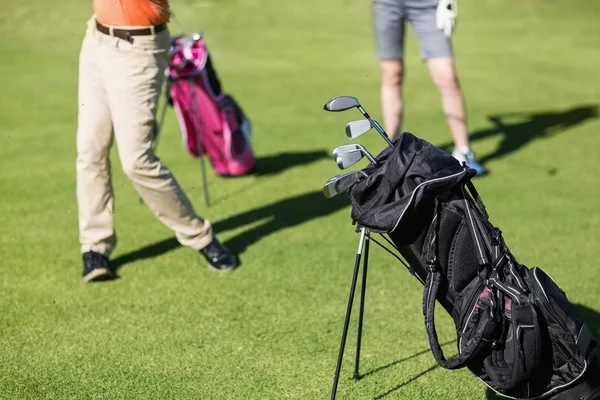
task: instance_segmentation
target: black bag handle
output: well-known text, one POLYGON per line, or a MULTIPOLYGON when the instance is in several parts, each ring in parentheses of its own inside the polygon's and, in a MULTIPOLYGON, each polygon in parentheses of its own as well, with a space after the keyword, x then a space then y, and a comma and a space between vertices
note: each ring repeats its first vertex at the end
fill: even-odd
MULTIPOLYGON (((423 312, 425 320, 425 324, 429 339, 431 350, 438 364, 444 368, 449 369, 458 369, 463 367, 476 355, 480 352, 480 347, 486 344, 482 343, 489 323, 482 323, 478 324, 474 336, 468 343, 466 348, 460 352, 458 356, 448 359, 445 357, 441 348, 435 327, 435 304, 442 278, 442 274, 439 270, 437 263, 436 252, 437 232, 439 231, 441 215, 441 204, 436 200, 437 216, 436 226, 428 244, 426 258, 428 274, 426 280, 424 291, 423 304, 423 312)), ((477 241, 476 233, 471 226, 473 237, 477 241)), ((463 196, 467 196, 463 191, 463 196)), ((473 223, 472 217, 470 222, 473 223)), ((483 255, 479 256, 483 259, 483 255)))
POLYGON ((480 348, 485 345, 484 338, 488 326, 487 322, 478 324, 474 337, 469 341, 467 346, 458 356, 448 359, 445 357, 441 348, 435 327, 435 303, 442 277, 439 271, 434 272, 430 271, 427 276, 424 294, 424 300, 423 311, 425 318, 425 324, 429 339, 431 350, 438 364, 444 368, 449 369, 458 369, 463 367, 475 356, 480 352, 480 348))

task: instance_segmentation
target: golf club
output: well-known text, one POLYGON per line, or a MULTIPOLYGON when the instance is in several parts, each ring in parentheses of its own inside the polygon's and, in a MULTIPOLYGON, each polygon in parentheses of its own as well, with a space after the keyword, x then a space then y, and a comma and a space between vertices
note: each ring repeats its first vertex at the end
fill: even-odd
POLYGON ((379 123, 373 120, 366 111, 361 105, 357 98, 352 96, 339 96, 335 98, 328 101, 324 106, 324 110, 332 112, 338 112, 347 110, 351 108, 357 108, 362 113, 364 117, 368 119, 372 125, 380 134, 384 139, 389 146, 393 148, 393 144, 379 123))
POLYGON ((354 139, 362 135, 371 130, 373 126, 369 120, 365 119, 360 119, 362 120, 357 120, 351 121, 347 123, 345 128, 346 136, 350 139, 354 139))
POLYGON ((374 166, 379 167, 380 163, 373 156, 363 145, 359 144, 348 144, 336 147, 333 152, 333 156, 337 164, 340 169, 346 169, 355 164, 359 161, 366 156, 374 166))
POLYGON ((328 179, 326 183, 328 183, 332 181, 351 174, 355 172, 359 172, 363 174, 365 178, 369 176, 363 171, 361 170, 357 170, 355 171, 351 171, 336 175, 328 179))
POLYGON ((331 198, 347 190, 362 178, 369 177, 366 173, 360 170, 359 170, 337 175, 331 178, 324 184, 323 189, 324 196, 327 198, 331 198))

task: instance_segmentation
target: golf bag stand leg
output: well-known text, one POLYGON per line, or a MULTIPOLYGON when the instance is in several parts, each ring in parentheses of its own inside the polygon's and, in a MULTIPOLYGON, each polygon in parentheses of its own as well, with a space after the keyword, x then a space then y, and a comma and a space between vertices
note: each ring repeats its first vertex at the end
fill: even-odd
POLYGON ((207 154, 202 154, 204 151, 203 144, 201 139, 199 111, 198 106, 197 95, 195 87, 194 77, 190 77, 188 81, 189 86, 192 96, 192 112, 194 116, 195 120, 196 134, 196 138, 200 155, 201 170, 203 183, 204 194, 205 202, 206 206, 209 206, 208 190, 207 186, 206 171, 204 160, 207 154))
POLYGON ((364 312, 364 308, 366 291, 366 287, 368 268, 369 247, 370 243, 370 232, 366 229, 365 236, 364 253, 363 270, 361 286, 361 295, 359 313, 358 328, 357 347, 355 364, 355 368, 353 376, 353 381, 358 381, 360 378, 359 368, 360 364, 360 357, 362 334, 364 312))
POLYGON ((335 400, 337 390, 345 346, 349 325, 353 303, 357 280, 360 267, 360 263, 363 251, 363 248, 367 234, 366 228, 360 227, 360 235, 352 279, 346 313, 343 331, 340 346, 334 379, 331 397, 331 400, 335 400))

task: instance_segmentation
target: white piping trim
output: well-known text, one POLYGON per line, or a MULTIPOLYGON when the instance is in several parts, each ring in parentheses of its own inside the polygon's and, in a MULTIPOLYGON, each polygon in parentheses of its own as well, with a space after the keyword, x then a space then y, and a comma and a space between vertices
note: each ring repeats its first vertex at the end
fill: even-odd
MULTIPOLYGON (((510 273, 514 276, 518 286, 525 292, 525 288, 521 285, 521 280, 519 279, 514 271, 514 265, 511 263, 513 262, 509 262, 510 267, 509 268, 510 273)), ((508 257, 507 255, 506 257, 508 257)))
POLYGON ((434 179, 423 182, 416 187, 412 192, 411 197, 407 206, 405 207, 400 216, 396 222, 392 230, 393 231, 397 228, 399 223, 406 211, 406 210, 413 200, 416 192, 421 186, 438 181, 447 179, 460 175, 464 173, 464 171, 461 171, 461 172, 451 175, 445 177, 439 178, 434 179))
POLYGON ((501 396, 511 399, 516 400, 534 400, 541 399, 561 389, 571 385, 575 382, 580 379, 587 370, 588 365, 586 360, 585 365, 582 373, 576 378, 570 382, 564 385, 558 386, 551 390, 540 395, 540 396, 532 398, 522 398, 512 397, 505 394, 501 393, 495 389, 478 377, 477 378, 488 387, 501 396))
POLYGON ((543 286, 539 280, 536 273, 535 273, 536 271, 534 269, 533 274, 534 278, 538 284, 538 285, 545 297, 549 304, 551 304, 547 295, 545 291, 543 286))
POLYGON ((510 297, 518 304, 520 304, 520 302, 518 298, 518 293, 514 294, 514 289, 507 287, 506 287, 500 283, 497 279, 493 278, 491 280, 510 297))
POLYGON ((480 255, 482 259, 485 259, 479 241, 474 224, 470 211, 470 208, 463 188, 461 188, 461 190, 463 194, 467 212, 473 231, 473 233, 475 237, 475 239, 480 255))
POLYGON ((516 334, 517 340, 520 340, 519 332, 521 328, 528 328, 535 329, 535 325, 517 325, 517 330, 516 334))
POLYGON ((496 263, 494 268, 498 268, 499 264, 500 265, 504 258, 500 258, 496 263))
POLYGON ((578 344, 580 337, 584 327, 586 326, 585 322, 581 327, 579 332, 575 341, 576 344, 578 344))
MULTIPOLYGON (((479 300, 477 300, 474 305, 466 321, 467 322, 470 320, 474 312, 477 307, 477 305, 479 302, 479 300)), ((459 348, 462 353, 462 334, 459 340, 459 348)), ((464 334, 468 325, 468 323, 466 323, 461 333, 464 334)))

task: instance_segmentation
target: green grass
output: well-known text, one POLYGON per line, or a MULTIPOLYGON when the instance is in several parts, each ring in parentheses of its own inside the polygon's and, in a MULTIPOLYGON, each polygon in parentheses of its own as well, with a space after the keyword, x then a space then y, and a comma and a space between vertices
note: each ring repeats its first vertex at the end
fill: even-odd
MULTIPOLYGON (((340 94, 357 95, 372 115, 380 119, 378 70, 372 41, 369 1, 175 1, 175 13, 188 31, 204 30, 225 89, 235 95, 251 117, 255 128, 254 146, 264 173, 231 181, 208 173, 212 207, 204 207, 198 163, 185 154, 172 110, 168 116, 158 152, 185 188, 199 212, 214 223, 221 238, 241 256, 243 266, 225 277, 210 272, 194 252, 174 245, 173 235, 142 204, 115 161, 116 221, 120 241, 114 257, 121 264, 119 281, 86 286, 80 278, 75 190, 76 94, 78 51, 92 2, 47 2, 39 0, 7 0, 0 14, 0 237, 2 273, 0 279, 0 399, 326 399, 330 394, 357 240, 349 219, 350 205, 343 199, 326 200, 320 192, 323 182, 339 171, 327 154, 345 140, 343 125, 360 114, 327 114, 321 109, 325 101, 340 94)), ((600 25, 596 24, 600 3, 592 0, 548 1, 485 0, 462 3, 455 43, 461 82, 465 90, 474 151, 486 160, 490 175, 475 182, 495 223, 501 227, 513 252, 525 265, 540 265, 558 281, 600 334, 597 243, 600 231, 598 160, 600 122, 594 112, 600 100, 600 25), (505 126, 498 129, 488 116, 500 115, 505 126)), ((338 399, 485 399, 486 389, 467 370, 449 371, 438 368, 429 350, 421 312, 421 286, 390 256, 376 247, 372 248, 361 370, 370 373, 359 383, 351 383, 356 321, 354 314, 338 399)), ((439 98, 418 55, 418 44, 409 30, 405 129, 442 147, 450 137, 439 106, 439 98)), ((447 354, 455 351, 450 319, 440 316, 439 333, 447 354)), ((360 141, 376 153, 384 148, 384 142, 372 132, 360 141)))

